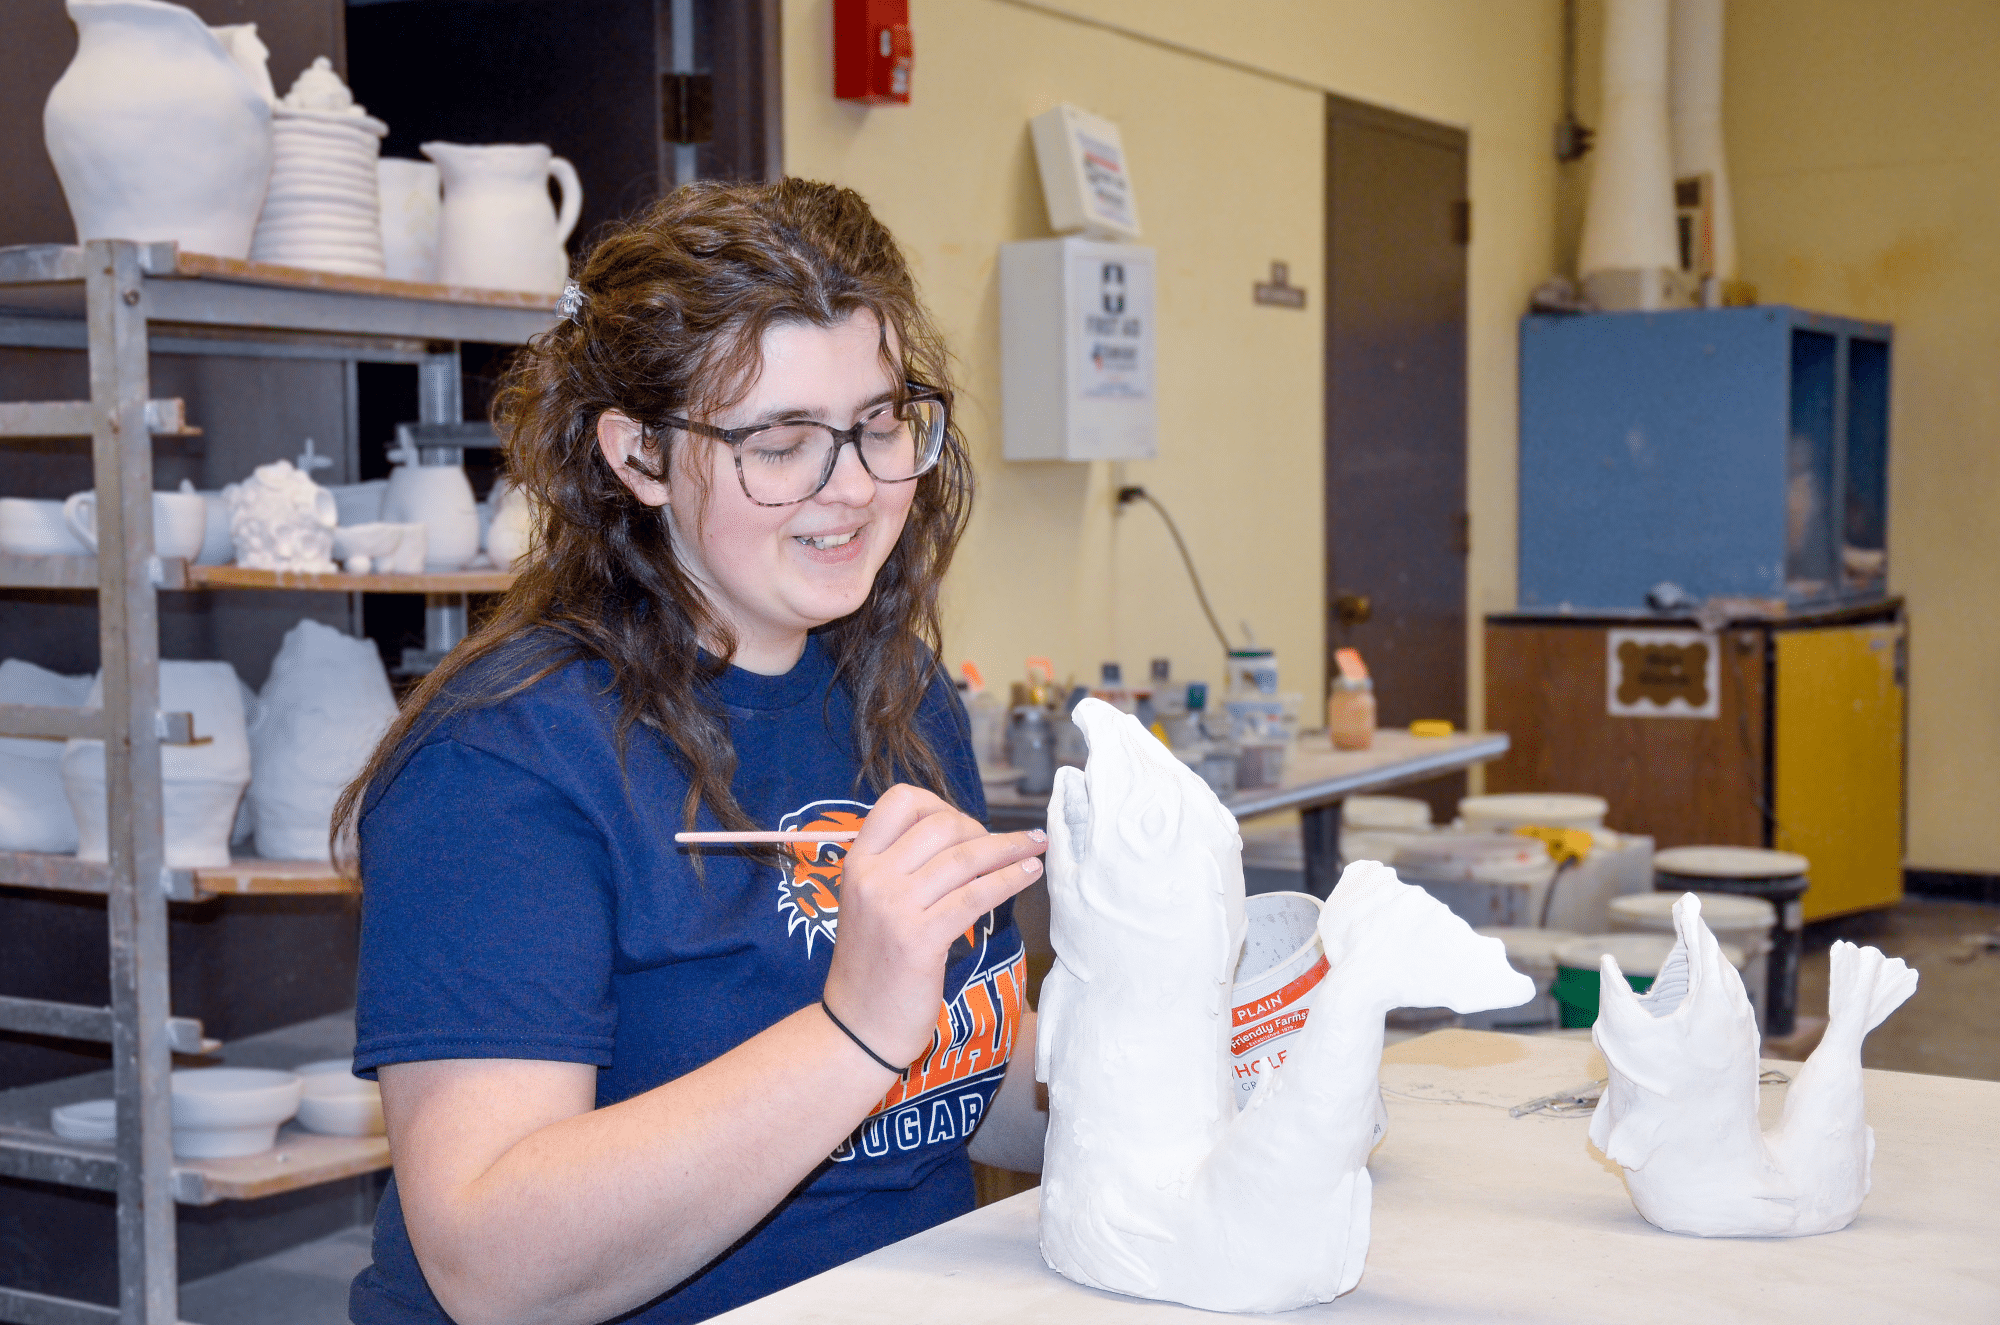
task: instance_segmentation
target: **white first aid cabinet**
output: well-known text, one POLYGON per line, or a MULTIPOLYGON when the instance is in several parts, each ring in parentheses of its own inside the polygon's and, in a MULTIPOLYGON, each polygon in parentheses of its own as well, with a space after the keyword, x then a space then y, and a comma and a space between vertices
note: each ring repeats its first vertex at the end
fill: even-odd
POLYGON ((1156 457, 1158 418, 1155 384, 1155 256, 1152 248, 1073 237, 1003 244, 1000 251, 1003 454, 1007 460, 1130 460, 1156 457))

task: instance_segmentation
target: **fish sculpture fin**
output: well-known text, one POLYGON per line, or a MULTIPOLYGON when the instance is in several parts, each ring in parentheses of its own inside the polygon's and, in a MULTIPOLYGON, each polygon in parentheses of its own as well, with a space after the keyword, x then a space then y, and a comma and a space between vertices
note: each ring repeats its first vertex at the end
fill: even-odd
POLYGON ((1418 886, 1403 883, 1391 868, 1374 861, 1358 861, 1345 868, 1322 913, 1318 931, 1329 961, 1342 980, 1361 979, 1381 997, 1384 1007, 1446 1006, 1459 1014, 1518 1006, 1535 997, 1534 981, 1511 968, 1501 940, 1477 934, 1466 922, 1418 886))
POLYGON ((1835 940, 1830 952, 1829 1025, 1852 1031, 1857 1020, 1861 1036, 1873 1030, 1915 992, 1919 974, 1899 958, 1886 957, 1874 947, 1860 947, 1844 940, 1835 940))

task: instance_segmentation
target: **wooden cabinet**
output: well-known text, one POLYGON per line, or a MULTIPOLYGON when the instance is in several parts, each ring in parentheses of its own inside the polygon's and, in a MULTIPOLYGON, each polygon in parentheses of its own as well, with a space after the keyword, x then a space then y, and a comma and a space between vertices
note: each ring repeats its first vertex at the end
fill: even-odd
POLYGON ((1486 726, 1510 734, 1512 749, 1485 772, 1488 792, 1577 791, 1606 797, 1613 828, 1652 835, 1660 848, 1697 844, 1767 846, 1801 853, 1813 862, 1813 882, 1803 901, 1807 920, 1893 904, 1902 894, 1905 691, 1902 666, 1905 626, 1900 599, 1813 615, 1731 622, 1706 635, 1716 656, 1712 716, 1629 716, 1613 713, 1613 631, 1702 630, 1695 620, 1633 615, 1568 616, 1515 613, 1488 616, 1485 633, 1486 726))

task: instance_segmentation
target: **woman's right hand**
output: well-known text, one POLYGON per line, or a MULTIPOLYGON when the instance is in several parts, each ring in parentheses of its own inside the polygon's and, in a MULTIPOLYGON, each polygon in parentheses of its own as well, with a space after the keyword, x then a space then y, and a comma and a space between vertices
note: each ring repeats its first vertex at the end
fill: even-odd
POLYGON ((899 784, 882 794, 843 859, 837 937, 824 995, 828 1007, 873 1051, 895 1065, 913 1062, 927 1047, 937 1020, 947 957, 953 941, 985 914, 1041 876, 1046 837, 1040 830, 997 835, 926 790, 899 784))

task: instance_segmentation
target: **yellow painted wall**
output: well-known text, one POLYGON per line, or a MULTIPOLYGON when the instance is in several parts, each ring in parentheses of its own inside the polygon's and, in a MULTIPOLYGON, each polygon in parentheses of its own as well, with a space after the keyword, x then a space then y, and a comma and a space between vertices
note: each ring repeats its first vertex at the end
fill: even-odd
MULTIPOLYGON (((1894 323, 1890 537, 1892 589, 1907 596, 1911 617, 1907 861, 1917 868, 2000 873, 2000 575, 2000 246, 2000 4, 1983 0, 1730 0, 1726 30, 1725 129, 1736 206, 1741 270, 1763 300, 1894 323)), ((1564 169, 1558 233, 1566 268, 1572 269, 1589 166, 1564 169)), ((1600 3, 1582 4, 1581 118, 1594 123, 1600 3)))
POLYGON ((1908 860, 1915 867, 2000 873, 2000 504, 2000 4, 1977 0, 1741 0, 1731 7, 1728 29, 1726 119, 1744 273, 1764 299, 1894 322, 1890 538, 1892 587, 1908 596, 1910 615, 1908 860))
POLYGON ((960 361, 962 416, 982 477, 975 518, 948 586, 947 655, 976 659, 994 681, 1012 679, 1026 654, 1051 654, 1062 672, 1093 680, 1100 660, 1121 659, 1132 678, 1156 655, 1173 657, 1178 676, 1220 679, 1220 654, 1161 524, 1142 506, 1113 516, 1114 466, 1003 462, 1000 456, 997 245, 1049 234, 1026 121, 1066 100, 1121 124, 1146 235, 1158 257, 1160 459, 1124 465, 1124 481, 1144 485, 1176 515, 1227 629, 1246 618, 1282 655, 1287 690, 1323 692, 1321 309, 1323 100, 1316 87, 1470 129, 1474 221, 1470 297, 1469 481, 1474 503, 1470 615, 1514 603, 1515 318, 1554 262, 1555 169, 1547 148, 1557 101, 1557 0, 1274 0, 1224 6, 1203 0, 1076 0, 1059 7, 986 0, 911 0, 916 62, 914 105, 864 109, 831 98, 830 0, 785 0, 785 168, 858 188, 901 238, 960 361), (1308 313, 1252 305, 1251 290, 1277 259, 1311 292, 1308 313), (1204 52, 1314 85, 1307 87, 1202 58, 1204 52), (1056 8, 1134 30, 1138 37, 1075 21, 1056 8))

